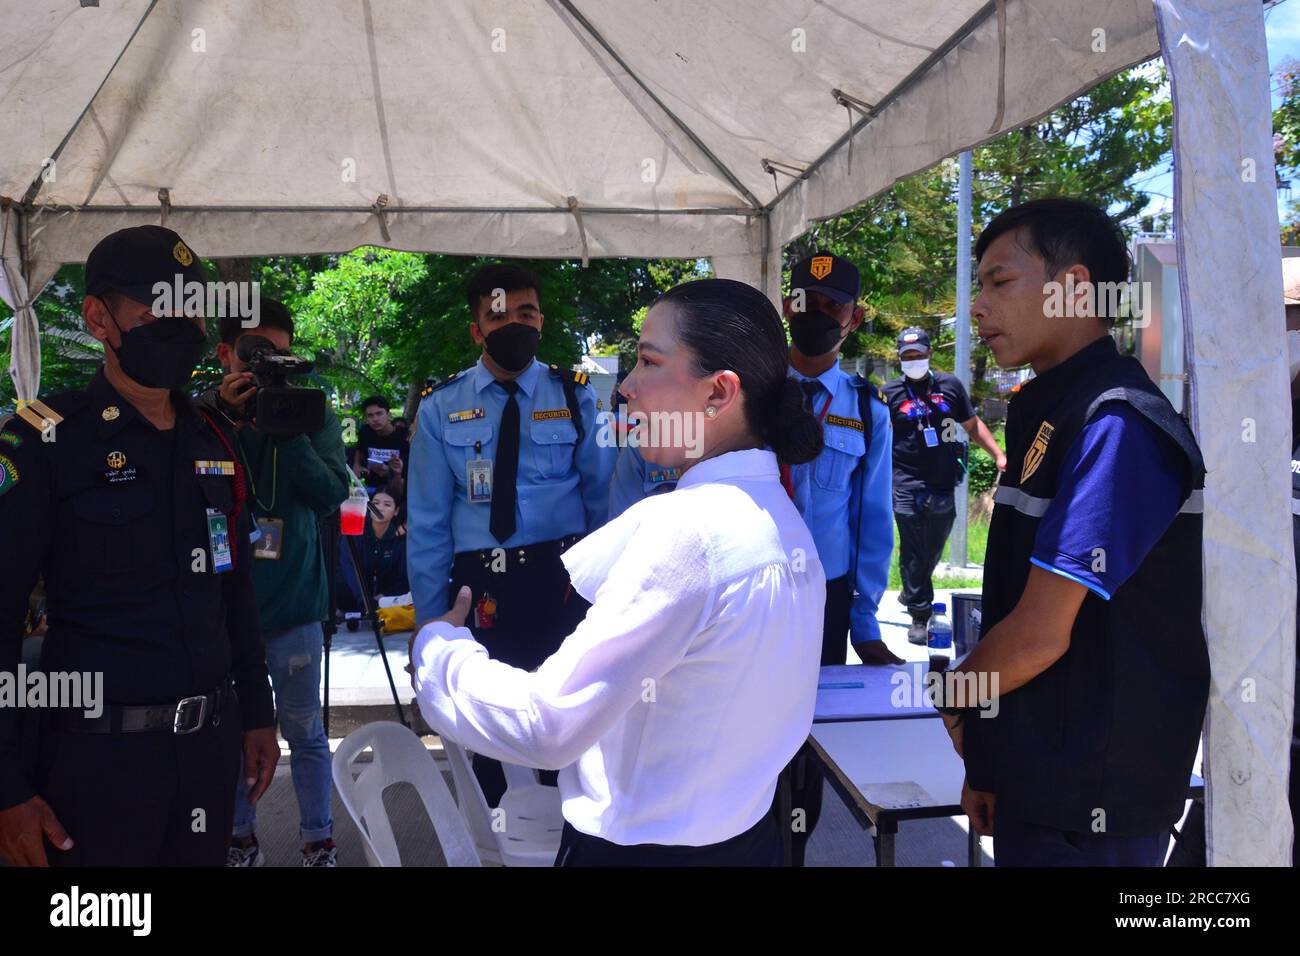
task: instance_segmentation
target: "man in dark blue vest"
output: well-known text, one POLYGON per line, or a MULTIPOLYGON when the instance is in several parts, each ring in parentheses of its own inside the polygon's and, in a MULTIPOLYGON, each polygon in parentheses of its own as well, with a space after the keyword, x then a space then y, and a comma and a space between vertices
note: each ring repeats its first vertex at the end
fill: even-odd
POLYGON ((1210 663, 1202 626, 1201 511, 1204 465, 1192 432, 1135 359, 1120 355, 1109 331, 1114 290, 1128 279, 1128 258, 1120 233, 1100 208, 1076 200, 1046 198, 1009 209, 993 220, 976 243, 980 291, 973 308, 980 336, 1004 369, 1031 365, 1036 374, 1010 402, 1006 427, 1007 465, 996 490, 985 564, 982 641, 943 687, 939 708, 967 768, 962 804, 979 834, 992 835, 997 865, 1162 865, 1170 827, 1181 817, 1208 697, 1210 663))

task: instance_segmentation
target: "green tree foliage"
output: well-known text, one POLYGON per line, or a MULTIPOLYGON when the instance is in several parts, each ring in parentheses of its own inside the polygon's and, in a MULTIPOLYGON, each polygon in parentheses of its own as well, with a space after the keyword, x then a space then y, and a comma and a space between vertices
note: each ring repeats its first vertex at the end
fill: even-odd
MULTIPOLYGON (((1131 222, 1150 200, 1137 183, 1141 175, 1166 163, 1170 151, 1172 110, 1164 67, 1150 64, 1118 74, 1035 123, 1007 133, 973 151, 972 244, 982 226, 1007 206, 1039 197, 1061 195, 1088 199, 1107 209, 1119 222, 1131 222)), ((820 248, 854 260, 861 270, 868 322, 844 347, 845 356, 865 355, 895 363, 897 334, 910 324, 926 328, 935 344, 935 365, 952 369, 951 334, 941 332, 940 322, 955 312, 957 161, 950 158, 837 217, 816 224, 806 235, 786 246, 786 266, 820 248)), ((992 354, 975 342, 976 394, 992 354)))

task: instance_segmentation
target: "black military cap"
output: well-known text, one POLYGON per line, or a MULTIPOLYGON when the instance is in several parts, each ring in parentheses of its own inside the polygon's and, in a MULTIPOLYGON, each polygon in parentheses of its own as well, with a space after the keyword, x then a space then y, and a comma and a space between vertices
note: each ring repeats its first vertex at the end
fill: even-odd
POLYGON ((150 305, 158 298, 153 287, 162 281, 172 286, 179 275, 182 285, 194 281, 205 284, 208 276, 199 258, 176 232, 158 225, 144 225, 120 230, 105 237, 93 248, 87 259, 85 274, 87 294, 96 296, 115 291, 143 304, 150 305))
POLYGON ((820 293, 840 304, 856 301, 860 293, 861 283, 858 269, 847 259, 824 252, 818 252, 794 264, 792 268, 791 288, 820 293))

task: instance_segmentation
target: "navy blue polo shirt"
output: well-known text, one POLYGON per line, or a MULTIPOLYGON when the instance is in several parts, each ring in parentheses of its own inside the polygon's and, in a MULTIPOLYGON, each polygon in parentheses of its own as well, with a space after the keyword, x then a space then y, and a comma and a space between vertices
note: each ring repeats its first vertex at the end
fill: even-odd
POLYGON ((1114 401, 1103 406, 1080 432, 1063 460, 1056 494, 1037 528, 1031 563, 1079 582, 1107 601, 1132 574, 1168 528, 1183 504, 1182 457, 1176 446, 1129 405, 1114 401))

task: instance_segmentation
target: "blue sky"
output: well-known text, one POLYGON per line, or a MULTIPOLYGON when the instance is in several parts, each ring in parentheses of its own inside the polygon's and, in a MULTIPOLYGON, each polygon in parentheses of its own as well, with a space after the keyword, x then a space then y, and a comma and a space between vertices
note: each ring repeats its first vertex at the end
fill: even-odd
MULTIPOLYGON (((1300 60, 1300 2, 1296 0, 1286 0, 1266 12, 1266 32, 1270 73, 1288 58, 1300 60)), ((1147 172, 1136 179, 1151 196, 1151 202, 1146 211, 1150 213, 1171 210, 1173 185, 1171 171, 1167 164, 1162 170, 1147 172)), ((1284 193, 1279 193, 1279 212, 1284 209, 1290 198, 1284 193)), ((1296 185, 1292 196, 1300 196, 1300 184, 1296 185)), ((1273 98, 1274 107, 1279 106, 1279 98, 1275 92, 1273 98)))

